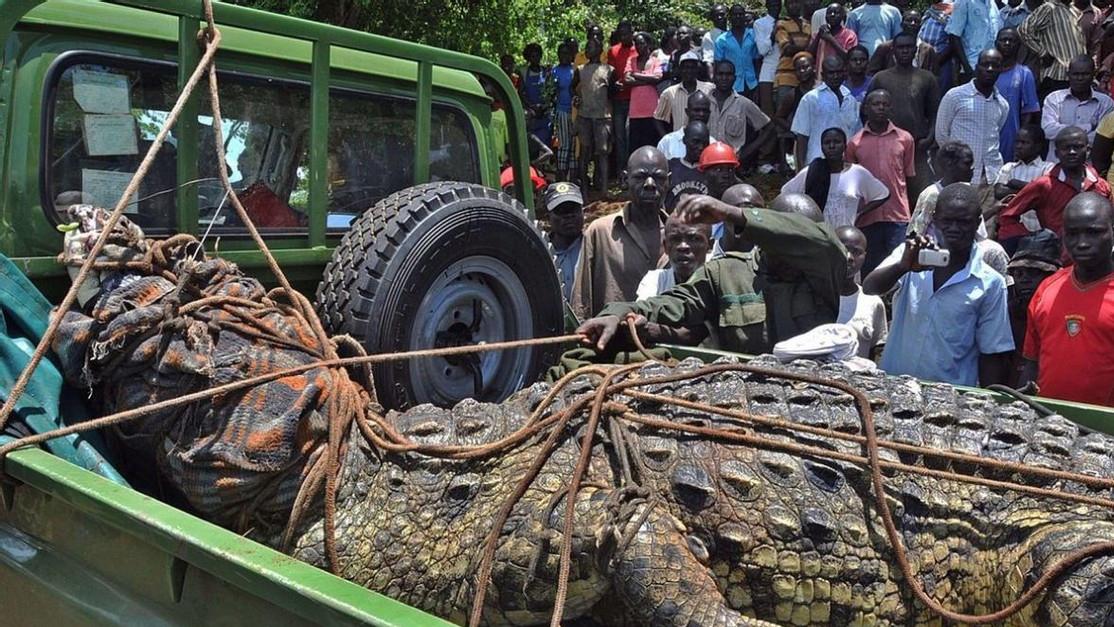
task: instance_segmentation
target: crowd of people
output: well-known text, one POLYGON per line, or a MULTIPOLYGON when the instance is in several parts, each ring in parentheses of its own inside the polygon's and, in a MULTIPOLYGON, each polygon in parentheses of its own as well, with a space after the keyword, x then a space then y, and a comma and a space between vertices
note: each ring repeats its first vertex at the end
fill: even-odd
POLYGON ((556 51, 558 64, 546 67, 540 45, 527 45, 521 67, 508 55, 501 64, 518 88, 535 151, 556 156, 552 181, 535 176, 569 304, 589 340, 604 352, 623 348, 626 319, 633 319, 645 340, 711 346, 748 353, 803 354, 865 360, 890 373, 962 385, 1006 384, 1054 398, 1114 406, 1114 210, 1111 204, 1114 152, 1114 101, 1109 80, 1114 66, 1114 16, 1111 7, 1081 0, 941 0, 922 13, 876 0, 819 6, 818 0, 768 0, 760 17, 741 4, 713 6, 707 30, 684 24, 653 36, 622 20, 610 35, 590 24, 583 40, 567 39, 556 51), (585 196, 606 191, 614 178, 629 199, 622 210, 584 224, 585 196), (767 198, 752 184, 755 176, 782 177, 780 193, 767 198))

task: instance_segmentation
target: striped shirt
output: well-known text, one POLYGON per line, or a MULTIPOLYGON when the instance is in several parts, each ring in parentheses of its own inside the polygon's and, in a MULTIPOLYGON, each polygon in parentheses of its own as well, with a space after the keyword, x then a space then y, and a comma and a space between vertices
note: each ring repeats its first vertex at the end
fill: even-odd
POLYGON ((950 18, 952 4, 947 2, 941 2, 925 10, 922 25, 918 35, 919 40, 923 41, 933 46, 937 54, 942 54, 947 47, 949 42, 946 26, 950 18))
POLYGON ((1009 103, 995 88, 988 98, 979 92, 971 81, 948 91, 942 99, 937 114, 935 139, 941 145, 948 141, 959 141, 970 147, 974 156, 974 163, 972 184, 991 183, 997 180, 998 172, 1003 164, 1003 159, 1000 153, 1000 130, 1006 122, 1010 112, 1009 103))
POLYGON ((1041 70, 1040 80, 1049 79, 1059 81, 1067 81, 1067 66, 1073 58, 1087 52, 1082 31, 1073 10, 1058 0, 1052 0, 1035 9, 1018 29, 1020 37, 1024 43, 1032 49, 1038 59, 1050 54, 1054 58, 1054 62, 1041 70))

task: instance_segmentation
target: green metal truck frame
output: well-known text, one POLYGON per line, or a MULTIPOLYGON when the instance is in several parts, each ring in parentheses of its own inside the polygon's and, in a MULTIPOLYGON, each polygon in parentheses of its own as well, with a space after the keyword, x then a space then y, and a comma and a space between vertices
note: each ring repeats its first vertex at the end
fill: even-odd
MULTIPOLYGON (((366 76, 388 84, 415 102, 413 184, 429 182, 431 114, 434 101, 447 102, 464 111, 474 129, 479 147, 480 183, 498 188, 499 166, 490 127, 490 101, 475 76, 487 78, 505 106, 510 159, 515 175, 515 194, 532 213, 534 199, 528 176, 529 160, 524 112, 509 78, 492 62, 473 56, 214 1, 214 17, 224 36, 216 64, 222 69, 261 68, 274 77, 308 84, 310 104, 308 171, 308 226, 301 236, 275 238, 272 245, 281 264, 301 290, 311 292, 342 233, 326 229, 330 88, 344 87, 355 76, 366 76)), ((60 33, 104 40, 96 52, 122 50, 134 57, 161 53, 176 62, 179 90, 202 54, 196 36, 202 25, 202 0, 0 0, 0 40, 3 44, 0 79, 0 249, 52 297, 65 288, 65 271, 54 259, 62 241, 43 208, 40 123, 44 106, 41 83, 49 65, 62 51, 52 49, 35 50, 36 42, 60 33), (39 56, 22 58, 29 49, 39 56)), ((193 94, 177 125, 177 182, 198 180, 199 93, 193 94)), ((266 280, 268 276, 263 258, 248 237, 223 237, 221 255, 266 280)), ((181 184, 175 194, 176 232, 198 234, 198 196, 192 185, 181 184)))

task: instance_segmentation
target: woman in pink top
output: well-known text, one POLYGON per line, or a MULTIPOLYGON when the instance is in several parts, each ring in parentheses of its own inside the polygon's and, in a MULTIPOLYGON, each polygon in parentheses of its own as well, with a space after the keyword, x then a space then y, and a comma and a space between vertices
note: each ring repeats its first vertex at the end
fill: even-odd
POLYGON ((629 137, 629 146, 631 151, 646 145, 655 146, 660 139, 653 116, 658 104, 658 93, 656 87, 662 76, 661 62, 659 58, 652 54, 652 40, 649 34, 641 32, 633 36, 636 53, 629 58, 623 80, 630 88, 629 137))

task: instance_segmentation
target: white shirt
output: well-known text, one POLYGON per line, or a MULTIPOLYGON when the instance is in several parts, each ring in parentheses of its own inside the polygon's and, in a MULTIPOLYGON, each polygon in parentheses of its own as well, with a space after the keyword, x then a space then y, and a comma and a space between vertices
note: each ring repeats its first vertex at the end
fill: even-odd
POLYGON ((935 139, 940 146, 947 141, 958 141, 968 145, 972 150, 974 157, 972 184, 989 183, 996 181, 1003 161, 999 146, 999 134, 1010 113, 1009 103, 995 87, 988 98, 979 92, 972 81, 948 91, 942 99, 937 114, 935 139))
POLYGON ((860 286, 853 295, 841 295, 837 323, 846 324, 856 331, 858 342, 858 356, 869 359, 875 347, 884 343, 888 332, 888 324, 884 303, 879 296, 865 294, 860 286))
POLYGON ((642 278, 637 289, 636 296, 636 300, 642 300, 659 295, 672 288, 675 284, 675 278, 673 268, 651 270, 642 278))
POLYGON ((814 35, 818 34, 821 27, 826 24, 826 18, 827 4, 825 6, 815 10, 811 16, 810 21, 811 33, 814 35))
POLYGON ((758 77, 759 82, 773 82, 780 57, 780 46, 771 38, 776 26, 777 19, 767 14, 754 22, 753 26, 756 45, 758 52, 763 58, 758 77))
MULTIPOLYGON (((682 159, 685 157, 687 151, 683 142, 683 129, 679 129, 668 133, 661 138, 657 145, 657 149, 663 153, 667 160, 675 158, 682 159)), ((709 142, 713 143, 718 140, 714 137, 709 137, 709 142)))
MULTIPOLYGON (((851 164, 841 172, 831 174, 831 180, 826 204, 822 208, 825 221, 833 228, 854 225, 860 207, 867 203, 885 198, 890 194, 885 184, 875 177, 861 165, 851 164)), ((809 168, 806 167, 781 188, 782 193, 805 193, 805 183, 809 168)))
POLYGON ((836 127, 841 128, 849 139, 863 127, 859 115, 859 104, 846 86, 840 86, 842 103, 836 96, 826 83, 821 83, 802 97, 792 121, 791 129, 794 134, 808 137, 806 163, 822 156, 821 137, 826 129, 836 127))
POLYGON ((1063 89, 1052 92, 1045 97, 1042 107, 1041 125, 1046 135, 1049 144, 1047 160, 1054 164, 1059 162, 1055 154, 1055 138, 1065 128, 1072 126, 1078 127, 1087 133, 1088 142, 1093 144, 1097 128, 1103 117, 1114 111, 1114 100, 1108 95, 1093 89, 1091 98, 1082 101, 1072 95, 1070 89, 1063 89))
POLYGON ((1007 184, 1012 180, 1017 180, 1028 183, 1034 179, 1045 174, 1053 167, 1054 163, 1046 161, 1039 156, 1028 162, 1014 161, 1004 164, 1000 170, 995 184, 1007 184))
POLYGON ((716 39, 726 31, 717 27, 713 27, 702 37, 701 46, 702 58, 705 64, 712 64, 714 61, 715 43, 716 39))

